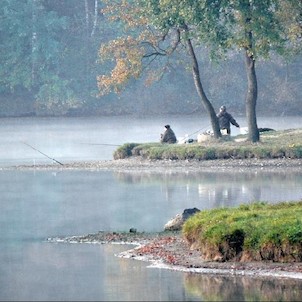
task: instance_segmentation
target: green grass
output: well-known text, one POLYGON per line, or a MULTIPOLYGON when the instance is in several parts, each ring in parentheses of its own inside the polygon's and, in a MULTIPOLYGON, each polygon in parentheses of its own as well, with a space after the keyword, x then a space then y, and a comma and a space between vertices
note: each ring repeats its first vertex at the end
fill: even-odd
POLYGON ((114 159, 120 159, 132 156, 139 156, 143 158, 150 159, 164 160, 168 159, 173 160, 194 160, 233 159, 260 158, 258 159, 277 158, 302 158, 302 129, 289 129, 291 130, 273 131, 265 132, 260 134, 260 141, 256 143, 247 142, 247 135, 240 135, 233 137, 224 137, 218 140, 212 139, 208 141, 200 143, 182 144, 164 144, 157 142, 153 142, 141 144, 135 143, 126 143, 117 149, 113 155, 114 159))
POLYGON ((225 261, 237 259, 257 260, 268 260, 282 262, 302 262, 302 201, 296 202, 285 202, 273 205, 262 202, 258 202, 248 205, 243 205, 236 208, 222 208, 204 211, 199 212, 185 222, 183 229, 183 234, 190 244, 194 244, 201 252, 203 257, 208 260, 214 260, 225 261))

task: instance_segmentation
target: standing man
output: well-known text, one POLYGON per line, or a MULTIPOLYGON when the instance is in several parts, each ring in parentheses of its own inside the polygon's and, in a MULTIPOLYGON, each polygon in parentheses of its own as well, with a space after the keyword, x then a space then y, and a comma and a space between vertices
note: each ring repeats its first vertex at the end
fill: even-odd
POLYGON ((225 129, 226 130, 228 135, 232 134, 231 133, 230 124, 232 124, 237 127, 239 128, 240 126, 232 116, 231 114, 226 111, 226 107, 225 106, 221 106, 218 115, 217 113, 217 117, 219 121, 220 129, 223 130, 225 129))
POLYGON ((161 134, 161 143, 167 143, 171 144, 176 143, 177 140, 175 134, 171 128, 170 129, 170 125, 165 125, 166 130, 165 130, 164 134, 161 134))

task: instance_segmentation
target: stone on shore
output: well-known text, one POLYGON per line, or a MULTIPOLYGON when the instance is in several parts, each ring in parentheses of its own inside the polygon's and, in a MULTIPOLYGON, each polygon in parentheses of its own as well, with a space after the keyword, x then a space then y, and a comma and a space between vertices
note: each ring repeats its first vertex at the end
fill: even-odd
POLYGON ((184 223, 188 218, 192 216, 198 212, 200 212, 200 210, 196 208, 188 208, 190 209, 185 209, 182 214, 177 214, 174 218, 170 220, 165 224, 164 229, 166 231, 180 231, 184 223))

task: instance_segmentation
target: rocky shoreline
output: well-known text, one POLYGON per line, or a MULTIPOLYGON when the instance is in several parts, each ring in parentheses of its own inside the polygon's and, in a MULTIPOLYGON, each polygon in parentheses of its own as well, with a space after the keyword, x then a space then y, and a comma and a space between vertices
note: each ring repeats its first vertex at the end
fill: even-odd
POLYGON ((46 242, 67 243, 81 243, 104 244, 129 244, 134 246, 134 248, 121 253, 115 256, 136 260, 150 262, 152 266, 168 269, 192 273, 213 274, 226 275, 224 274, 264 277, 302 279, 302 263, 285 263, 263 262, 207 262, 202 259, 198 250, 192 250, 186 241, 184 240, 180 231, 165 231, 157 233, 117 232, 102 232, 80 236, 48 238, 46 242))

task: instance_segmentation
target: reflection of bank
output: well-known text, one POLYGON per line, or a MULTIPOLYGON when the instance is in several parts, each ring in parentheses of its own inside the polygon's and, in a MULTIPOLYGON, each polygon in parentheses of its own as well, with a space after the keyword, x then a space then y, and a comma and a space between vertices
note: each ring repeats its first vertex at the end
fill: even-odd
POLYGON ((185 274, 184 284, 186 290, 194 300, 207 301, 301 301, 302 293, 301 280, 294 280, 283 278, 282 279, 276 278, 262 278, 253 276, 253 277, 235 275, 231 276, 230 275, 226 276, 209 274, 185 274))
POLYGON ((273 203, 288 200, 296 200, 301 197, 302 174, 300 172, 278 171, 274 172, 251 169, 250 173, 238 170, 228 171, 216 171, 212 172, 206 171, 196 172, 180 171, 173 171, 169 170, 160 172, 156 171, 139 171, 115 172, 114 175, 121 183, 130 185, 133 188, 144 188, 150 191, 154 190, 152 194, 160 193, 158 197, 170 202, 183 204, 187 207, 196 207, 200 209, 207 209, 215 207, 234 206, 244 203, 258 201, 265 201, 273 203))

